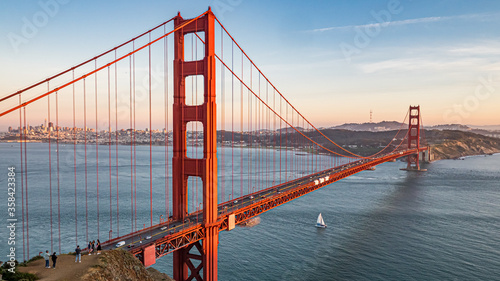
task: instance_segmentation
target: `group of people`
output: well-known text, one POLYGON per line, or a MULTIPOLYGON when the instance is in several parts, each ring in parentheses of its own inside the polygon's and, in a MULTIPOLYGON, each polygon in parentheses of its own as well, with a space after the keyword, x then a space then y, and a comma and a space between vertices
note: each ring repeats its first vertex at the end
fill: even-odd
MULTIPOLYGON (((88 255, 90 255, 95 252, 97 253, 95 254, 100 254, 102 249, 100 241, 99 242, 99 238, 96 243, 94 239, 94 241, 89 241, 87 248, 88 252, 88 255)), ((75 263, 78 262, 82 263, 81 262, 81 254, 82 250, 79 245, 78 245, 76 249, 75 250, 76 257, 75 258, 75 263)))
POLYGON ((57 256, 55 251, 51 256, 48 250, 47 249, 43 256, 45 260, 45 268, 51 268, 50 265, 50 259, 52 259, 53 264, 52 268, 55 269, 56 267, 56 262, 58 257, 57 256))
POLYGON ((88 255, 91 255, 93 253, 97 254, 101 254, 101 249, 102 251, 100 240, 99 242, 99 238, 96 243, 95 240, 91 241, 89 241, 87 249, 88 249, 88 255))
MULTIPOLYGON (((93 241, 89 241, 87 249, 88 251, 88 255, 90 255, 95 252, 96 255, 101 254, 102 247, 100 242, 98 238, 97 242, 93 241)), ((56 269, 56 262, 58 257, 57 256, 55 251, 51 256, 48 250, 46 250, 46 251, 43 255, 43 256, 45 260, 45 268, 50 268, 50 260, 51 258, 53 263, 52 268, 56 269)), ((77 262, 81 263, 81 254, 82 250, 79 245, 78 245, 76 249, 75 250, 75 263, 77 262)))

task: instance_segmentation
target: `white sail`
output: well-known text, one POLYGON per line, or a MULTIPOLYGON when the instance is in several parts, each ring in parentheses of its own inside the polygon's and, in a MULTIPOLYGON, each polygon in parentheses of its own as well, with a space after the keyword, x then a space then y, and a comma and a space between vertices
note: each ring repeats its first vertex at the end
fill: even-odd
POLYGON ((317 219, 317 224, 323 224, 324 222, 322 216, 322 214, 320 213, 317 219))
POLYGON ((317 223, 316 226, 319 227, 326 227, 326 225, 321 214, 322 213, 320 213, 317 219, 317 223))

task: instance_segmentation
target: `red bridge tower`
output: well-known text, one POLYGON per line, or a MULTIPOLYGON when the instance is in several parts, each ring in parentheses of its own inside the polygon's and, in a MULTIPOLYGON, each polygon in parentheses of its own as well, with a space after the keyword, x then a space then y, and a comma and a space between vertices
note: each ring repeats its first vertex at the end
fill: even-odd
MULTIPOLYGON (((190 280, 217 280, 218 229, 215 225, 217 218, 217 168, 216 145, 216 94, 215 75, 216 69, 214 51, 215 46, 214 37, 214 15, 210 9, 205 15, 175 32, 174 43, 175 48, 174 69, 173 138, 173 220, 184 220, 188 213, 188 177, 201 177, 203 184, 203 225, 205 236, 202 243, 198 242, 187 247, 174 252, 173 261, 174 279, 179 281, 190 280), (186 130, 187 122, 202 122, 203 128, 203 159, 188 158, 186 153, 187 137, 186 130), (184 61, 184 36, 190 33, 204 34, 205 47, 203 59, 198 61, 184 61), (204 101, 202 105, 186 105, 185 85, 186 77, 194 75, 204 75, 204 101), (196 249, 198 253, 191 253, 196 249), (204 278, 200 276, 202 270, 204 278)), ((175 28, 186 22, 179 13, 175 20, 175 28)))
MULTIPOLYGON (((410 106, 409 118, 408 139, 408 149, 416 148, 420 150, 420 106, 410 106)), ((419 159, 420 153, 416 153, 418 154, 413 154, 408 156, 407 161, 407 170, 420 170, 419 159)))

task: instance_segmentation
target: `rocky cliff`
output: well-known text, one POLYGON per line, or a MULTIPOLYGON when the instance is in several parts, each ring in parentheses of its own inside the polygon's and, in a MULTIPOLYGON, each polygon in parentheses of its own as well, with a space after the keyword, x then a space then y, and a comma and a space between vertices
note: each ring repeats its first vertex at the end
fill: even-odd
POLYGON ((429 143, 431 145, 433 158, 434 160, 447 159, 453 159, 465 156, 498 153, 500 152, 500 139, 472 133, 457 131, 437 131, 433 130, 431 131, 427 131, 429 143))
POLYGON ((104 252, 99 258, 98 264, 91 267, 81 279, 83 281, 106 281, 110 280, 131 281, 157 281, 164 280, 168 281, 173 280, 168 276, 160 272, 153 268, 146 269, 137 258, 133 257, 130 253, 120 250, 115 250, 104 252))

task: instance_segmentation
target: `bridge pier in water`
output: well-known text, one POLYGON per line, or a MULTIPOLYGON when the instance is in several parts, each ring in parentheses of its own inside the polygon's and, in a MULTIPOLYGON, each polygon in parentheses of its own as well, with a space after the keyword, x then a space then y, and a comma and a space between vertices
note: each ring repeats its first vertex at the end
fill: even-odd
POLYGON ((430 146, 428 146, 427 150, 421 152, 419 157, 420 161, 424 162, 425 163, 430 163, 432 161, 432 157, 431 150, 430 146))

